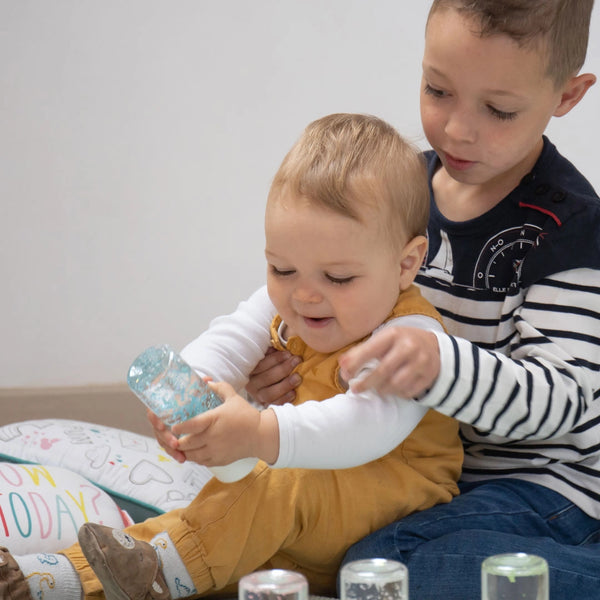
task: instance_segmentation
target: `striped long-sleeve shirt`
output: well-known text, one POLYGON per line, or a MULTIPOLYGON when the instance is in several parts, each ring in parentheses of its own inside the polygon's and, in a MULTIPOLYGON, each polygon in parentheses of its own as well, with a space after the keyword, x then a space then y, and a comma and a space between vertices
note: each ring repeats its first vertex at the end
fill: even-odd
MULTIPOLYGON (((593 517, 600 518, 600 200, 584 177, 545 138, 544 149, 534 169, 511 194, 489 212, 473 220, 456 223, 443 218, 433 202, 429 228, 429 253, 417 280, 425 296, 440 310, 450 335, 439 334, 442 368, 437 381, 420 402, 460 420, 465 452, 463 480, 509 477, 531 480, 561 492, 593 517)), ((437 167, 439 159, 432 153, 427 154, 431 176, 437 167)))

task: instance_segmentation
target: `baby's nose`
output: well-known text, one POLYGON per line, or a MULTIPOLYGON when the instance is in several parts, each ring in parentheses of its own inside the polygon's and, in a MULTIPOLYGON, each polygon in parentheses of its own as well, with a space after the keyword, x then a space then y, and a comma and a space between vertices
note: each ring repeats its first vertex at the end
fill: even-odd
POLYGON ((315 287, 309 286, 298 286, 294 291, 293 297, 297 302, 306 303, 317 303, 322 301, 322 295, 315 287))

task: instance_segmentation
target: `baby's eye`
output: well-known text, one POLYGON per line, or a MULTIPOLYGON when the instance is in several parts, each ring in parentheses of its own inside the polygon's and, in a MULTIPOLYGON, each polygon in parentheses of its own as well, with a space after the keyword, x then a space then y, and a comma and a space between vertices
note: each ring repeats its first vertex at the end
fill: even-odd
POLYGON ((341 277, 336 277, 332 275, 328 274, 326 274, 326 278, 332 283, 339 285, 341 285, 349 283, 355 279, 355 276, 341 277))
POLYGON ((424 93, 432 96, 435 98, 443 98, 447 96, 446 92, 442 90, 433 87, 429 84, 425 84, 424 93))
POLYGON ((279 277, 284 277, 289 276, 295 273, 295 269, 279 269, 273 265, 270 265, 270 269, 272 274, 279 277))
POLYGON ((516 112, 512 112, 502 111, 488 104, 488 109, 493 116, 498 119, 502 121, 508 121, 512 120, 516 118, 518 113, 516 112))

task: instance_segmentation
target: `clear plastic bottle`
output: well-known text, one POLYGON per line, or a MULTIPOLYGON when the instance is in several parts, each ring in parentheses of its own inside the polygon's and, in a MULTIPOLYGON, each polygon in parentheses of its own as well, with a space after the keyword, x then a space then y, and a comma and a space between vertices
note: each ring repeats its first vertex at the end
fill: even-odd
MULTIPOLYGON (((128 372, 127 383, 137 397, 168 426, 187 420, 197 415, 220 405, 222 401, 186 362, 168 345, 149 347, 135 359, 128 372)), ((221 467, 209 467, 215 477, 224 482, 233 482, 245 477, 255 466, 257 458, 245 458, 221 467)))
POLYGON ((344 565, 340 573, 341 600, 408 600, 409 596, 408 587, 408 568, 403 564, 393 560, 378 558, 353 561, 344 565))
POLYGON ((309 591, 308 582, 305 576, 297 572, 279 569, 256 571, 244 576, 239 580, 238 589, 238 600, 309 600, 309 591))
POLYGON ((549 578, 547 561, 541 557, 535 555, 523 553, 509 553, 490 556, 483 561, 481 570, 482 582, 482 600, 549 600, 549 578))

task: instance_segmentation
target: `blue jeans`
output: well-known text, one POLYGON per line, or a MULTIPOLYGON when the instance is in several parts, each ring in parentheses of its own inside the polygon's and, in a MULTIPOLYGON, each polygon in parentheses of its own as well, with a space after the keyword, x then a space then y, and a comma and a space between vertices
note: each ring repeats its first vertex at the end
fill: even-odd
POLYGON ((550 600, 564 600, 570 598, 589 600, 600 598, 600 521, 588 516, 560 494, 539 485, 514 479, 499 479, 460 484, 461 494, 450 502, 410 515, 375 532, 352 546, 345 556, 344 563, 365 558, 385 558, 400 561, 408 567, 410 598, 416 600, 479 600, 481 596, 480 568, 483 560, 491 555, 509 552, 526 552, 544 557, 550 565, 550 600))

